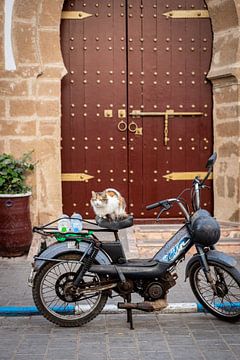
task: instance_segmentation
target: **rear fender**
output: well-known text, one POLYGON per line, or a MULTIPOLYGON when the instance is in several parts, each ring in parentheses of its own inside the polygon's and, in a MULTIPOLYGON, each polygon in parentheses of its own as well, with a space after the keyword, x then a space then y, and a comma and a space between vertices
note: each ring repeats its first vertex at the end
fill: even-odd
MULTIPOLYGON (((215 250, 209 250, 206 254, 207 261, 213 261, 228 268, 232 268, 236 266, 237 265, 237 261, 232 257, 222 252, 215 250)), ((189 273, 192 266, 197 262, 201 263, 200 262, 200 255, 196 254, 188 261, 185 272, 185 278, 186 280, 189 276, 189 273)))
MULTIPOLYGON (((68 241, 60 243, 56 243, 50 246, 45 250, 38 256, 35 257, 34 266, 34 270, 37 271, 44 266, 44 265, 48 260, 56 258, 64 254, 72 253, 79 254, 77 253, 82 254, 88 250, 91 243, 83 241, 79 243, 76 243, 72 241, 68 241)), ((100 249, 96 257, 96 261, 101 265, 106 265, 111 264, 111 259, 106 253, 106 252, 101 249, 100 249)))

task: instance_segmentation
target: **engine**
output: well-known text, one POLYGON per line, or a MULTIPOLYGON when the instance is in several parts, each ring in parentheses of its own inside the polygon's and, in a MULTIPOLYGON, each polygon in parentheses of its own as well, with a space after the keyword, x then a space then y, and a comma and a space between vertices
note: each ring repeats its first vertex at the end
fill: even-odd
POLYGON ((143 283, 143 287, 141 292, 139 292, 141 296, 143 296, 146 301, 154 301, 165 297, 166 293, 167 293, 169 288, 173 287, 176 284, 177 274, 173 274, 167 273, 164 278, 159 279, 155 279, 155 281, 150 281, 143 283))

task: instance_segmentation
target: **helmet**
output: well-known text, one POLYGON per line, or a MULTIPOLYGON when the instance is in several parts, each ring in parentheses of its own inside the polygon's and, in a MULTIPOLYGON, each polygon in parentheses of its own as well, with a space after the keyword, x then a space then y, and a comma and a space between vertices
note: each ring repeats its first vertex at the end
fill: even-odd
POLYGON ((205 246, 211 246, 215 244, 219 240, 220 236, 220 227, 217 221, 205 210, 200 209, 193 215, 191 219, 191 223, 192 237, 194 242, 200 245, 205 246))

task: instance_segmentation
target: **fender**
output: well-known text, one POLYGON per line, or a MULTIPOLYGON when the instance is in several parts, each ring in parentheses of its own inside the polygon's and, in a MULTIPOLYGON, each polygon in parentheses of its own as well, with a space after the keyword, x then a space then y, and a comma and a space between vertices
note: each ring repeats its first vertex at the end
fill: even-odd
MULTIPOLYGON (((206 253, 206 257, 208 261, 214 261, 226 267, 231 268, 235 267, 237 265, 237 261, 232 257, 222 252, 215 250, 210 250, 206 253)), ((188 261, 185 272, 185 279, 187 279, 188 278, 190 269, 194 263, 195 264, 196 262, 200 262, 200 255, 196 254, 188 261)))
MULTIPOLYGON (((35 257, 34 268, 35 271, 37 271, 49 260, 55 258, 57 258, 59 255, 71 253, 81 253, 81 254, 88 250, 90 243, 85 241, 82 241, 76 245, 75 242, 66 241, 66 242, 59 243, 55 243, 51 245, 38 256, 35 257)), ((108 265, 112 263, 111 259, 108 255, 104 250, 100 249, 96 257, 96 261, 101 265, 108 265)))

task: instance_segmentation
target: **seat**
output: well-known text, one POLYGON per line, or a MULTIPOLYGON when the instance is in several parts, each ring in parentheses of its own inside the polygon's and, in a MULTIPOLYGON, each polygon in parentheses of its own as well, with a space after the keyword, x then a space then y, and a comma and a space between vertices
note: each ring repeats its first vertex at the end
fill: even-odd
POLYGON ((96 216, 95 220, 96 220, 97 225, 103 228, 106 228, 115 231, 129 227, 133 225, 133 216, 128 216, 127 218, 120 220, 115 221, 103 218, 96 216))

